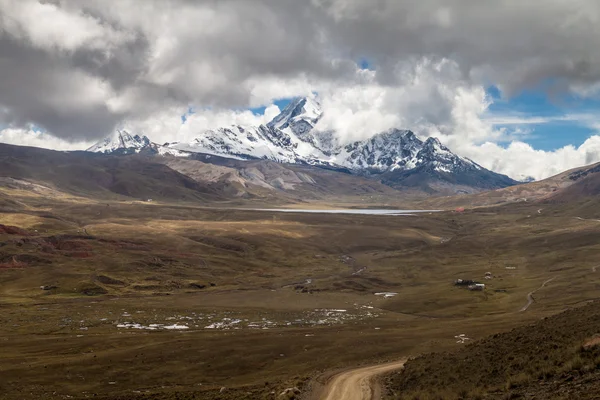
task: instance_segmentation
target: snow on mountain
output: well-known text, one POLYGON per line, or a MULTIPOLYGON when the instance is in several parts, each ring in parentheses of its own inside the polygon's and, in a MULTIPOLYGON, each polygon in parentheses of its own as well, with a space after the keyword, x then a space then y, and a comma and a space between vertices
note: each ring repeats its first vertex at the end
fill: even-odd
POLYGON ((313 129, 323 113, 320 103, 313 97, 306 97, 297 99, 289 103, 280 114, 267 124, 268 127, 285 131, 289 128, 292 133, 301 138, 313 129))
POLYGON ((298 156, 295 152, 296 146, 288 135, 281 131, 262 125, 258 127, 251 127, 235 126, 202 132, 199 136, 189 143, 179 143, 169 146, 175 149, 190 152, 212 154, 231 158, 244 159, 254 158, 271 160, 282 162, 295 163, 298 156))
POLYGON ((153 143, 145 136, 131 135, 125 131, 118 131, 114 137, 108 138, 91 147, 88 151, 107 153, 117 152, 126 154, 143 151, 180 157, 195 153, 202 153, 243 160, 252 159, 264 159, 285 163, 302 163, 317 166, 339 167, 351 170, 358 174, 372 175, 389 174, 405 177, 405 171, 418 171, 442 180, 451 175, 462 174, 472 176, 467 182, 500 182, 499 188, 511 183, 510 179, 487 170, 470 160, 454 154, 436 138, 429 138, 424 142, 409 130, 392 129, 375 135, 368 139, 341 146, 336 132, 315 129, 324 112, 316 97, 307 97, 294 100, 287 105, 282 112, 266 125, 257 126, 234 126, 201 132, 190 142, 159 145, 153 143))
POLYGON ((180 157, 188 157, 189 153, 184 152, 177 149, 164 146, 151 142, 147 136, 132 135, 128 132, 124 130, 117 130, 114 135, 108 137, 100 141, 85 151, 92 152, 110 154, 131 154, 144 152, 152 154, 169 155, 180 157))
POLYGON ((258 127, 246 126, 235 126, 201 132, 195 139, 188 143, 179 143, 171 147, 181 150, 194 152, 211 154, 242 159, 257 158, 289 163, 303 162, 312 164, 324 161, 330 153, 320 150, 324 148, 329 149, 336 144, 336 136, 331 132, 314 132, 314 127, 322 114, 321 106, 315 98, 301 98, 290 102, 279 115, 266 125, 262 125, 258 127))
POLYGON ((447 147, 443 146, 437 138, 430 138, 425 141, 422 148, 417 155, 417 165, 429 164, 438 172, 452 173, 461 171, 472 170, 482 170, 483 168, 474 162, 466 158, 461 157, 451 152, 447 147))
POLYGON ((148 137, 136 135, 133 136, 124 130, 117 130, 114 135, 106 138, 86 150, 90 152, 107 153, 112 153, 120 150, 122 151, 139 152, 143 149, 151 145, 152 143, 148 137))
POLYGON ((381 172, 398 169, 407 169, 414 168, 417 164, 416 156, 424 144, 411 131, 394 129, 391 130, 375 135, 369 139, 362 141, 355 142, 344 147, 335 157, 336 163, 354 170, 369 170, 375 172, 381 172))

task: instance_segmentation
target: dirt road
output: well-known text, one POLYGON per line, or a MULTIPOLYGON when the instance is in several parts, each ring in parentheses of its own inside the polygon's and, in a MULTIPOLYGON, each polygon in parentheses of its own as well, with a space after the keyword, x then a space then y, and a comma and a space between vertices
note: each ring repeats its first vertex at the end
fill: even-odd
POLYGON ((402 368, 406 361, 406 359, 394 362, 363 367, 343 372, 333 377, 324 389, 322 399, 327 400, 377 400, 380 396, 380 392, 375 379, 379 376, 402 368))
POLYGON ((533 291, 527 294, 527 304, 520 309, 520 312, 523 312, 527 310, 531 305, 534 301, 533 294, 539 290, 545 287, 546 284, 554 280, 557 277, 553 277, 553 278, 546 280, 540 287, 533 291))
POLYGON ((580 217, 576 217, 574 218, 582 221, 589 221, 600 222, 600 220, 596 219, 585 219, 580 217))

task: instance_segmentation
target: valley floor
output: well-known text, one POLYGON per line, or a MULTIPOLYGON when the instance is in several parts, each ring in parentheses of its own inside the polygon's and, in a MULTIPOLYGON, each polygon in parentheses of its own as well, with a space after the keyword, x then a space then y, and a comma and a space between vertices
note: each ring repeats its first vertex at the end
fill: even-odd
POLYGON ((43 199, 11 193, 11 203, 0 212, 0 391, 6 399, 81 398, 126 399, 216 398, 225 399, 279 398, 304 396, 323 380, 322 372, 400 359, 432 351, 459 350, 476 340, 526 324, 597 299, 600 277, 596 271, 600 239, 600 225, 551 206, 538 213, 539 206, 522 204, 491 209, 399 216, 295 213, 223 209, 159 203, 98 202, 78 199, 43 199), (453 284, 458 278, 486 283, 485 291, 471 291, 453 284))

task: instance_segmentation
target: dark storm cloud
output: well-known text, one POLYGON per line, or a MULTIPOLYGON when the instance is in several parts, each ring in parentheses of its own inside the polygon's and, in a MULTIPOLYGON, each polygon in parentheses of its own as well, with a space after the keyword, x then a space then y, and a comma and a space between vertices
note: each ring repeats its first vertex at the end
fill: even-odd
POLYGON ((563 85, 565 80, 568 86, 580 84, 595 84, 600 78, 600 3, 593 0, 551 0, 542 2, 502 0, 434 0, 408 1, 382 0, 367 2, 359 0, 314 0, 335 22, 329 30, 331 41, 337 46, 346 48, 349 52, 371 58, 385 69, 393 68, 397 61, 411 56, 446 57, 458 62, 466 76, 481 75, 485 78, 505 86, 508 91, 516 91, 524 85, 533 85, 550 78, 555 79, 558 85, 563 85))
POLYGON ((56 132, 58 136, 70 139, 97 135, 112 129, 115 123, 122 115, 110 111, 104 102, 104 95, 101 89, 90 84, 89 79, 70 63, 60 58, 50 58, 42 51, 23 46, 8 38, 0 38, 0 104, 6 109, 4 121, 16 126, 23 126, 34 124, 51 132, 56 132))
MULTIPOLYGON (((35 124, 62 138, 96 138, 109 132, 126 118, 143 118, 167 107, 191 104, 219 107, 245 107, 251 102, 253 87, 263 79, 278 78, 284 81, 300 77, 333 85, 361 80, 354 63, 364 57, 378 68, 377 80, 384 85, 404 84, 401 65, 416 65, 424 58, 432 60, 451 59, 457 64, 457 75, 444 78, 499 84, 507 94, 540 82, 552 83, 555 90, 573 90, 593 95, 600 78, 600 3, 594 0, 519 2, 508 0, 429 0, 413 1, 373 0, 243 0, 195 1, 123 0, 116 2, 100 2, 91 0, 42 2, 30 0, 0 0, 0 106, 3 110, 3 119, 17 126, 35 124)), ((448 105, 441 104, 423 111, 423 119, 444 119, 449 112, 448 105)))

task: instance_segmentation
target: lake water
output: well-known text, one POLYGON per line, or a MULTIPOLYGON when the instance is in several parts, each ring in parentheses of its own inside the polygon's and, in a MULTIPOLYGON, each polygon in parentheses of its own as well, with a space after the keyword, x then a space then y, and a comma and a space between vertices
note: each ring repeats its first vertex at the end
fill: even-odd
POLYGON ((420 213, 427 213, 438 212, 441 210, 403 210, 381 209, 250 209, 254 211, 276 212, 291 213, 309 213, 332 214, 344 214, 367 215, 377 215, 400 216, 414 215, 420 213))

